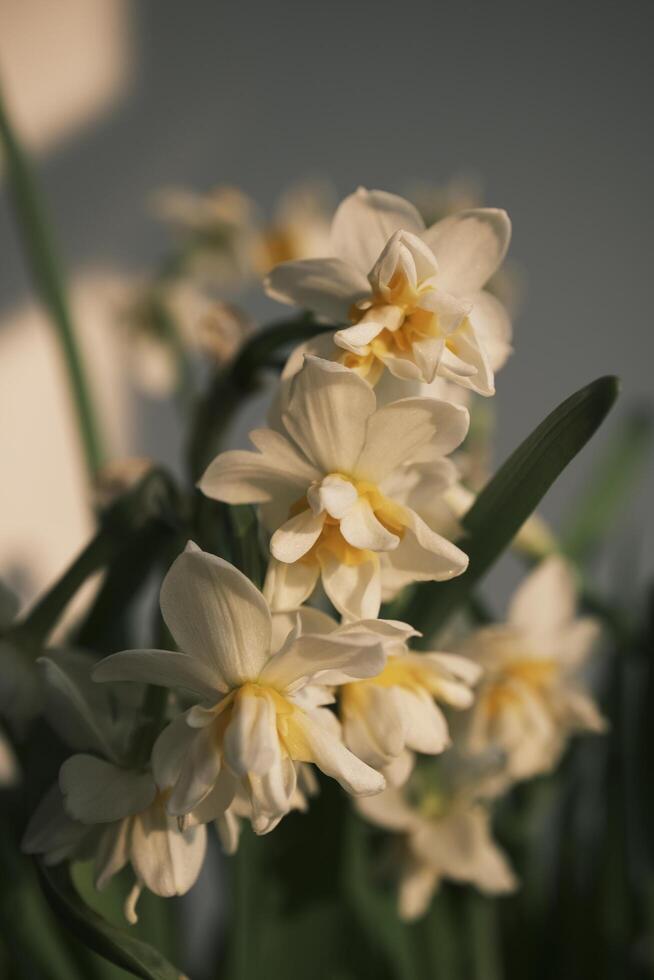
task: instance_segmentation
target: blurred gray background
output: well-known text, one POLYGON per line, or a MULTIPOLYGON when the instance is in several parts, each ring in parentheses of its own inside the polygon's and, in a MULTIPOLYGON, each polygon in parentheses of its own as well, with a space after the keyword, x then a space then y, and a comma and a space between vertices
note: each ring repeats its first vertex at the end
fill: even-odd
MULTIPOLYGON (((266 209, 291 182, 312 175, 328 177, 343 196, 359 184, 400 191, 411 177, 443 182, 464 171, 483 180, 486 203, 507 208, 515 225, 511 256, 525 271, 527 291, 515 331, 515 353, 498 383, 499 461, 566 395, 598 375, 615 372, 623 379, 622 413, 635 403, 652 401, 652 247, 651 4, 599 2, 539 4, 405 1, 401 3, 288 0, 247 2, 143 0, 130 6, 135 43, 134 74, 128 91, 109 112, 41 158, 40 169, 70 269, 106 262, 146 269, 165 250, 166 234, 147 213, 146 198, 159 185, 181 184, 203 191, 218 183, 239 184, 266 209)), ((4 191, 0 190, 0 308, 7 311, 30 291, 4 191)), ((647 501, 654 487, 651 471, 647 490, 624 520, 626 538, 652 564, 653 529, 647 501)), ((145 450, 169 457, 172 420, 144 400, 138 439, 145 450)), ((598 438, 550 494, 543 512, 556 518, 602 447, 598 438)), ((250 308, 260 315, 277 313, 266 299, 254 295, 250 308)))

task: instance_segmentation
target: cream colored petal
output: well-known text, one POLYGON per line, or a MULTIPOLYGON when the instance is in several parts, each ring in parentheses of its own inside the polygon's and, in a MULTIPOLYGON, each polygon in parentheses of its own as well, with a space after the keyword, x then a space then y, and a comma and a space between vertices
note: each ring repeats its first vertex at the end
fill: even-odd
POLYGON ((357 796, 374 794, 384 789, 385 782, 383 776, 354 756, 336 735, 320 722, 316 721, 316 711, 311 716, 299 711, 293 715, 293 722, 303 738, 307 751, 307 757, 298 761, 311 761, 325 774, 336 779, 347 792, 357 796))
POLYGON ((79 754, 68 758, 59 771, 59 784, 64 800, 65 811, 74 819, 86 824, 109 823, 145 809, 153 800, 156 794, 156 787, 151 774, 121 768, 91 755, 79 754))
POLYGON ((495 372, 499 371, 504 365, 512 352, 512 326, 510 317, 505 307, 497 298, 487 291, 481 291, 472 298, 473 306, 469 316, 480 344, 484 350, 491 368, 495 372))
POLYGON ((332 473, 349 474, 364 444, 367 420, 376 408, 374 392, 367 382, 343 365, 307 355, 303 369, 294 377, 288 407, 283 416, 283 422, 288 432, 310 461, 325 475, 332 473))
POLYGON ((216 820, 215 824, 219 837, 222 848, 225 854, 231 855, 235 854, 238 848, 240 833, 240 822, 239 818, 235 813, 228 809, 216 820))
POLYGON ((279 562, 273 558, 269 563, 264 584, 263 593, 272 611, 282 611, 295 610, 305 602, 314 590, 320 574, 320 568, 317 562, 298 562, 291 564, 279 562))
POLYGON ((349 544, 358 549, 374 551, 391 551, 399 545, 399 537, 388 530, 376 517, 369 502, 364 498, 359 498, 355 504, 351 506, 340 522, 340 530, 342 535, 349 544))
POLYGON ((225 762, 234 774, 243 776, 251 772, 262 775, 273 766, 279 753, 279 742, 276 725, 276 713, 272 700, 265 695, 257 696, 243 693, 236 699, 230 721, 224 735, 223 748, 225 762))
POLYGON ((331 242, 334 254, 363 274, 367 276, 393 233, 400 229, 419 235, 424 232, 424 224, 416 208, 401 197, 382 191, 370 191, 360 187, 357 191, 346 198, 337 209, 332 223, 331 242))
POLYGON ((384 792, 374 796, 358 799, 355 804, 358 811, 370 822, 377 826, 397 832, 409 832, 421 823, 421 819, 416 811, 409 806, 403 793, 398 787, 389 787, 384 792))
POLYGON ((431 867, 416 861, 410 863, 404 868, 399 885, 398 902, 398 914, 403 921, 411 922, 423 916, 428 909, 434 894, 438 889, 440 881, 438 873, 431 867))
POLYGON ((381 586, 379 564, 374 554, 369 560, 357 565, 346 565, 331 556, 321 556, 321 574, 323 587, 329 598, 341 615, 348 619, 374 618, 378 615, 381 602, 381 586))
POLYGON ((577 588, 574 574, 571 566, 564 558, 555 555, 545 559, 524 579, 514 595, 508 609, 508 623, 524 631, 526 635, 553 635, 573 621, 577 603, 577 588))
POLYGON ((446 349, 439 365, 439 375, 444 378, 487 397, 494 395, 495 391, 493 371, 489 360, 471 321, 467 320, 456 333, 450 342, 454 347, 454 351, 446 349))
POLYGON ((271 429, 259 429, 250 433, 251 440, 259 451, 234 450, 219 454, 208 467, 198 484, 201 491, 210 498, 233 504, 244 503, 264 503, 281 494, 299 498, 320 474, 295 448, 284 436, 271 429))
POLYGON ((149 890, 162 897, 185 894, 197 880, 204 858, 206 847, 206 830, 204 826, 191 827, 182 832, 178 829, 176 820, 167 815, 162 806, 153 806, 134 820, 131 843, 131 861, 137 876, 149 890))
POLYGON ((333 338, 333 343, 338 347, 356 354, 366 354, 369 343, 383 331, 385 325, 381 322, 373 322, 365 321, 340 330, 334 333, 333 338))
POLYGON ((164 650, 130 650, 114 654, 101 661, 93 670, 93 679, 97 681, 133 681, 186 690, 202 698, 215 700, 225 685, 222 676, 217 673, 210 664, 183 653, 177 653, 164 650))
POLYGON ((315 258, 285 262, 275 267, 263 282, 269 296, 281 302, 310 310, 336 323, 345 321, 353 304, 371 293, 366 277, 368 270, 362 272, 340 258, 315 258))
POLYGON ((185 818, 190 826, 211 822, 220 818, 232 804, 239 785, 240 780, 229 771, 227 767, 223 765, 211 791, 185 818))
POLYGON ((341 634, 333 632, 329 634, 305 635, 299 636, 293 643, 272 657, 262 672, 260 680, 279 689, 290 691, 298 688, 309 682, 321 685, 332 685, 346 683, 351 680, 374 676, 382 670, 385 661, 385 657, 379 637, 374 634, 341 634))
MULTIPOLYGON (((179 774, 166 803, 167 811, 174 816, 183 816, 191 812, 207 797, 214 787, 219 775, 221 767, 220 750, 213 725, 193 730, 193 738, 185 742, 183 753, 183 761, 179 774)), ((159 763, 159 774, 163 775, 163 764, 159 763)), ((159 746, 160 752, 163 753, 163 747, 159 746)))
POLYGON ((447 723, 441 710, 426 692, 414 692, 404 688, 396 688, 396 694, 398 709, 402 711, 406 720, 405 739, 406 746, 418 752, 426 754, 438 754, 445 750, 451 743, 447 723))
POLYGON ((196 735, 196 730, 187 723, 189 712, 185 712, 177 717, 162 730, 154 743, 151 760, 154 778, 158 788, 162 791, 169 790, 177 781, 185 764, 186 755, 196 735))
POLYGON ((501 264, 508 248, 511 234, 510 219, 504 210, 484 208, 463 211, 445 218, 428 229, 422 236, 435 255, 439 265, 439 284, 445 289, 458 295, 468 296, 482 288, 501 264))
POLYGON ((332 473, 323 479, 321 483, 310 488, 307 494, 307 499, 311 508, 316 515, 325 511, 332 517, 338 519, 342 518, 356 501, 358 496, 357 491, 352 482, 332 473))
POLYGON ((276 560, 289 564, 296 562, 308 552, 318 539, 323 529, 325 518, 323 513, 316 514, 310 509, 306 509, 292 517, 276 530, 270 541, 270 552, 276 560))
POLYGON ((428 447, 433 455, 445 456, 459 446, 467 434, 469 426, 469 413, 465 408, 434 399, 421 397, 403 399, 380 408, 372 414, 368 422, 364 446, 356 463, 356 472, 359 477, 377 484, 403 464, 411 462, 424 447, 428 447))
POLYGON ((249 580, 233 566, 214 555, 203 552, 190 542, 186 550, 175 560, 164 581, 161 591, 161 607, 164 619, 180 649, 211 667, 222 678, 225 688, 231 688, 257 676, 269 654, 272 629, 270 611, 263 596, 249 580))
POLYGON ((387 553, 384 558, 393 571, 405 576, 407 581, 422 581, 426 580, 443 581, 464 573, 468 564, 468 558, 459 548, 429 528, 416 513, 409 508, 405 508, 408 522, 406 532, 399 547, 395 551, 387 553))

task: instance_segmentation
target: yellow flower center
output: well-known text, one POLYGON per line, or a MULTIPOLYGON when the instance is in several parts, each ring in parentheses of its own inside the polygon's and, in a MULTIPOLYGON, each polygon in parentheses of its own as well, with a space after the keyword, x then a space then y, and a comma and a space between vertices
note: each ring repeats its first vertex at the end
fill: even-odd
POLYGON ((262 697, 272 701, 276 717, 276 730, 283 756, 287 756, 296 761, 313 762, 313 757, 303 731, 296 721, 298 714, 302 714, 302 709, 289 700, 281 691, 269 685, 254 681, 245 683, 228 694, 218 705, 214 726, 214 738, 221 752, 225 733, 240 700, 246 697, 262 697))
MULTIPOLYGON (((376 383, 384 369, 383 357, 389 354, 400 357, 410 357, 414 343, 429 337, 437 338, 442 336, 438 315, 420 305, 422 296, 434 291, 434 286, 414 287, 402 269, 397 269, 389 283, 386 295, 375 293, 372 298, 355 304, 350 311, 351 324, 366 322, 385 323, 385 327, 367 346, 367 350, 359 354, 345 350, 339 357, 340 362, 367 379, 372 384, 376 383)), ((447 348, 456 354, 456 338, 450 334, 445 343, 447 348)))
POLYGON ((503 666, 500 672, 487 680, 480 694, 486 713, 493 719, 506 709, 518 705, 522 699, 520 689, 515 687, 515 681, 521 686, 528 686, 534 695, 541 698, 546 695, 557 675, 559 666, 554 659, 525 659, 513 661, 503 666))
MULTIPOLYGON (((319 537, 312 547, 299 561, 310 564, 320 563, 321 556, 326 554, 336 557, 340 563, 352 566, 359 565, 371 559, 375 553, 369 550, 354 547, 344 538, 340 529, 340 520, 326 513, 323 528, 319 537)), ((404 508, 383 495, 375 484, 364 481, 359 481, 339 473, 329 475, 336 476, 351 483, 357 491, 359 497, 367 500, 377 520, 390 532, 401 539, 405 533, 405 515, 404 508)), ((289 512, 290 518, 310 508, 306 494, 292 505, 289 512)))

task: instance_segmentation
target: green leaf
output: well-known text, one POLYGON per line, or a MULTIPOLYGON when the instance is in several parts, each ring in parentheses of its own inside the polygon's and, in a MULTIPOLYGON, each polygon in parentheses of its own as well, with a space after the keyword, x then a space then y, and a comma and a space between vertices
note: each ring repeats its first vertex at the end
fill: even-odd
POLYGON ((67 867, 48 868, 39 866, 39 875, 44 893, 52 909, 65 926, 87 947, 96 952, 110 962, 145 980, 184 980, 184 975, 149 944, 131 936, 128 931, 109 923, 84 903, 73 886, 67 867))
POLYGON ((424 583, 417 588, 405 612, 406 620, 423 631, 425 645, 457 608, 467 601, 480 580, 511 542, 522 525, 537 506, 554 481, 597 430, 611 408, 618 394, 618 380, 613 377, 603 377, 576 392, 554 410, 513 453, 479 495, 463 519, 464 537, 459 543, 470 559, 468 570, 461 576, 445 583, 424 583))
POLYGON ((615 521, 633 493, 651 453, 654 434, 654 420, 651 414, 639 413, 627 417, 619 427, 583 489, 561 536, 563 552, 577 561, 587 560, 591 556, 611 525, 615 521))

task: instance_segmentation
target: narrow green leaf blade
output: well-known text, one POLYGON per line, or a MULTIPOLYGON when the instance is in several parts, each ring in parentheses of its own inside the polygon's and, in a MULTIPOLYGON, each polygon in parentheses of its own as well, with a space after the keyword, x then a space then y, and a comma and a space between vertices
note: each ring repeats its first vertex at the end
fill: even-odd
POLYGON ((85 904, 75 890, 66 867, 49 868, 39 865, 39 875, 44 893, 52 909, 65 926, 86 946, 114 964, 144 980, 185 980, 183 974, 150 945, 130 935, 127 931, 109 923, 85 904))
POLYGON ((426 643, 435 630, 439 629, 459 606, 468 600, 479 581, 509 544, 555 480, 597 430, 613 405, 618 393, 618 379, 608 376, 599 379, 576 392, 554 410, 513 453, 479 495, 462 521, 466 537, 459 543, 470 559, 469 567, 464 575, 442 584, 424 583, 418 587, 405 613, 406 620, 424 632, 426 643))

